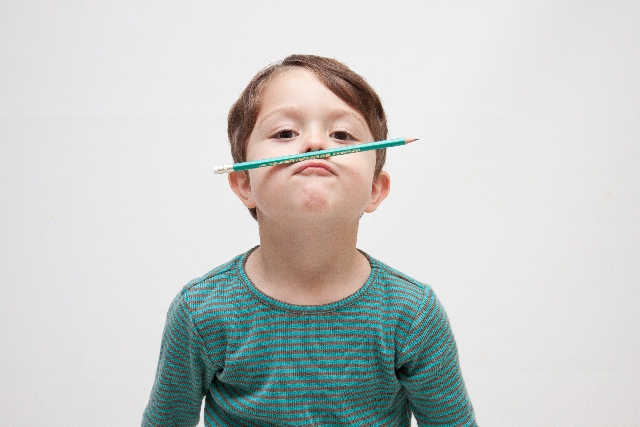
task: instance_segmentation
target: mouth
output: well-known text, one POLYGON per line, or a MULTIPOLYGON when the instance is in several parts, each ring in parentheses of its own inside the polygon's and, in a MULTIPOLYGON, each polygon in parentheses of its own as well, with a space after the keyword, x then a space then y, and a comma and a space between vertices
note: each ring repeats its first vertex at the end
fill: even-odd
POLYGON ((330 162, 322 160, 308 160, 306 161, 300 162, 296 165, 294 170, 294 174, 301 174, 305 175, 307 174, 330 175, 335 175, 334 166, 330 162))

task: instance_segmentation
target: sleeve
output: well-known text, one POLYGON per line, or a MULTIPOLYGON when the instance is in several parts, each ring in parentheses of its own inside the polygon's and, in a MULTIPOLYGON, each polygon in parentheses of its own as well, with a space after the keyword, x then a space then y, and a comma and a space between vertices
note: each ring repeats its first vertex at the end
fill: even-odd
POLYGON ((464 384, 459 364, 456 344, 444 309, 431 289, 427 288, 425 297, 411 329, 404 341, 396 367, 397 376, 407 392, 410 406, 419 426, 477 427, 474 411, 464 384))
POLYGON ((164 329, 159 360, 155 380, 148 405, 144 412, 142 427, 196 426, 199 422, 200 410, 203 396, 207 393, 215 371, 213 365, 205 352, 203 340, 192 321, 182 292, 173 301, 168 312, 166 324, 164 329))

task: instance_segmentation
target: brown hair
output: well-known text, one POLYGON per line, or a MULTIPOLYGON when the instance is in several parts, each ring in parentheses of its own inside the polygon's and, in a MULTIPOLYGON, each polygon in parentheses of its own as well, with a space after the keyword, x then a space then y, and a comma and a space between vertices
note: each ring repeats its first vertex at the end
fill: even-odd
MULTIPOLYGON (((271 78, 282 73, 291 67, 301 67, 313 72, 321 82, 325 86, 350 106, 355 109, 363 115, 375 140, 385 140, 388 132, 385 114, 379 97, 370 85, 359 75, 337 60, 313 55, 292 55, 279 62, 271 65, 260 71, 250 82, 229 111, 227 132, 231 147, 231 152, 234 163, 246 161, 246 150, 247 142, 256 122, 260 109, 262 92, 271 78)), ((376 151, 376 164, 373 176, 377 177, 385 163, 386 155, 386 148, 376 151)), ((252 216, 257 219, 256 208, 250 209, 252 216)))

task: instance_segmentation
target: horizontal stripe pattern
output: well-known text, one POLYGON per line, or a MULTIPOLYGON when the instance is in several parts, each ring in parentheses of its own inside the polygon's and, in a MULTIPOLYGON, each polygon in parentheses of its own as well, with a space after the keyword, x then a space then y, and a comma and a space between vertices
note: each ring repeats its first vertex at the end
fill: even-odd
POLYGON ((143 426, 195 426, 198 422, 201 400, 205 397, 205 426, 409 426, 412 412, 421 426, 476 426, 474 413, 461 376, 456 346, 446 314, 431 288, 414 280, 368 256, 372 269, 369 279, 358 292, 343 300, 323 306, 296 306, 272 299, 258 290, 244 273, 243 265, 251 250, 186 285, 171 305, 167 318, 156 377, 150 400, 143 417, 143 426))

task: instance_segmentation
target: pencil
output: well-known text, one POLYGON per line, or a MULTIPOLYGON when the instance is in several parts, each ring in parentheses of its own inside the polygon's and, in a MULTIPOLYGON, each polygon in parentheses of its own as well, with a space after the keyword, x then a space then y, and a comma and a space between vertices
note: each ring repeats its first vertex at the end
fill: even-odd
POLYGON ((214 167, 214 173, 219 174, 232 172, 252 169, 262 167, 279 165, 298 162, 311 159, 327 158, 329 157, 359 152, 386 148, 408 144, 417 140, 417 138, 399 138, 360 144, 341 147, 291 155, 272 158, 264 159, 214 167))

